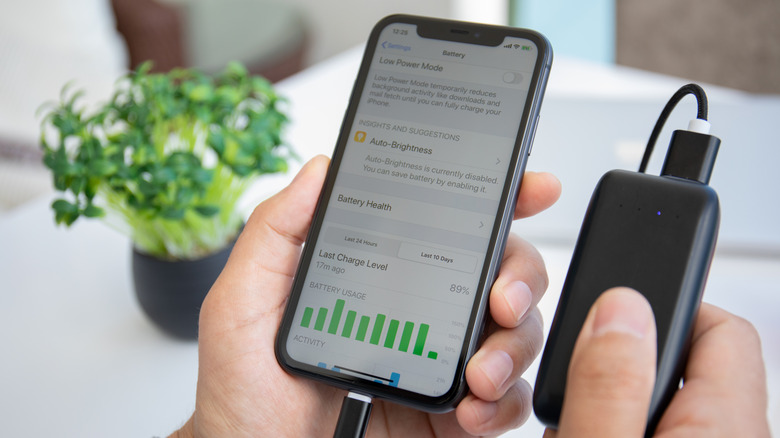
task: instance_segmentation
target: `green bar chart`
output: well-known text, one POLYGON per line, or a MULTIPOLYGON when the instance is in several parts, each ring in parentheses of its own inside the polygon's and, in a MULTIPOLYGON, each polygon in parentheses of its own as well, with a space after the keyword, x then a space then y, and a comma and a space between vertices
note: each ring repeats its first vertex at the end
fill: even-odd
POLYGON ((371 316, 365 315, 358 315, 355 311, 345 309, 346 301, 338 298, 332 308, 321 307, 317 309, 306 306, 299 326, 362 342, 367 342, 373 345, 408 353, 411 345, 411 354, 434 360, 438 359, 438 353, 429 350, 424 354, 430 328, 428 324, 409 321, 401 321, 397 319, 388 319, 387 315, 379 313, 371 316))

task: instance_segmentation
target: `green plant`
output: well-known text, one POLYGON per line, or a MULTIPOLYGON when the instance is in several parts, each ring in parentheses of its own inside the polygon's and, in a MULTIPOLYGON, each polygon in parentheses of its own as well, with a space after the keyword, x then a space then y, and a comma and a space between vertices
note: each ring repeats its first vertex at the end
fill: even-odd
POLYGON ((82 93, 69 93, 66 85, 59 101, 43 118, 41 137, 45 165, 52 171, 54 187, 65 195, 52 203, 56 222, 69 226, 80 217, 101 217, 128 234, 138 250, 161 258, 178 259, 198 258, 221 248, 235 237, 244 220, 236 202, 256 175, 284 171, 293 152, 281 142, 281 130, 287 119, 278 107, 280 99, 266 79, 249 75, 243 66, 231 62, 220 75, 210 77, 193 70, 177 69, 165 74, 149 73, 151 64, 146 63, 117 82, 116 90, 110 101, 90 115, 76 105, 82 93))

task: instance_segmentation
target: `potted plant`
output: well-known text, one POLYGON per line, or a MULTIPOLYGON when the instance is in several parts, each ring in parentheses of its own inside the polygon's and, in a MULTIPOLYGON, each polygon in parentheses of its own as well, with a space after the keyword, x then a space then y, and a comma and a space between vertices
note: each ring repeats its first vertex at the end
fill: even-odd
POLYGON ((279 107, 280 99, 266 79, 250 75, 239 63, 230 63, 220 75, 211 77, 190 69, 176 69, 164 74, 150 74, 151 63, 146 63, 120 80, 110 101, 90 114, 76 105, 82 93, 69 93, 66 85, 59 103, 50 108, 42 121, 41 140, 45 165, 52 171, 54 187, 64 195, 52 203, 56 223, 71 226, 79 217, 100 218, 130 236, 133 246, 133 265, 135 289, 141 305, 152 320, 169 333, 186 338, 196 338, 198 310, 203 298, 222 268, 243 222, 243 216, 236 206, 238 200, 256 175, 285 171, 292 151, 282 143, 281 130, 287 119, 279 107))

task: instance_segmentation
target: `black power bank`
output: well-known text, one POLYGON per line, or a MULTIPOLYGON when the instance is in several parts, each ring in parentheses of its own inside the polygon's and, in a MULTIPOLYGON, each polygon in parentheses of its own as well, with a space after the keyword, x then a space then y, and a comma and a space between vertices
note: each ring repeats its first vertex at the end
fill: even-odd
MULTIPOLYGON (((538 418, 549 427, 557 427, 562 406, 571 354, 576 340, 591 306, 604 290, 617 286, 628 286, 641 292, 650 302, 656 319, 658 350, 657 376, 648 415, 648 435, 652 432, 679 385, 687 356, 691 335, 716 242, 719 224, 719 204, 716 192, 707 185, 699 182, 670 176, 658 176, 614 169, 604 175, 594 191, 582 226, 541 361, 534 392, 534 409, 538 418)), ((610 421, 606 413, 603 419, 594 417, 593 421, 610 421)))

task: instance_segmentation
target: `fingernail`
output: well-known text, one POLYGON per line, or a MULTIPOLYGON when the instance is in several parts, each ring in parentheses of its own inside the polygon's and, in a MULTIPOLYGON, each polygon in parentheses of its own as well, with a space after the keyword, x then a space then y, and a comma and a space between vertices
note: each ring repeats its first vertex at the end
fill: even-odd
POLYGON ((515 281, 505 286, 504 291, 504 296, 506 303, 513 315, 515 322, 519 322, 520 320, 526 313, 530 307, 533 299, 531 291, 528 285, 522 281, 515 281))
POLYGON ((487 353, 480 363, 480 367, 485 375, 493 384, 496 389, 498 389, 502 387, 509 377, 513 368, 513 362, 510 356, 506 352, 498 350, 487 353))
POLYGON ((653 314, 649 303, 637 292, 626 289, 614 289, 606 292, 599 298, 593 325, 593 335, 598 336, 609 333, 625 333, 643 339, 647 334, 653 322, 653 314))

